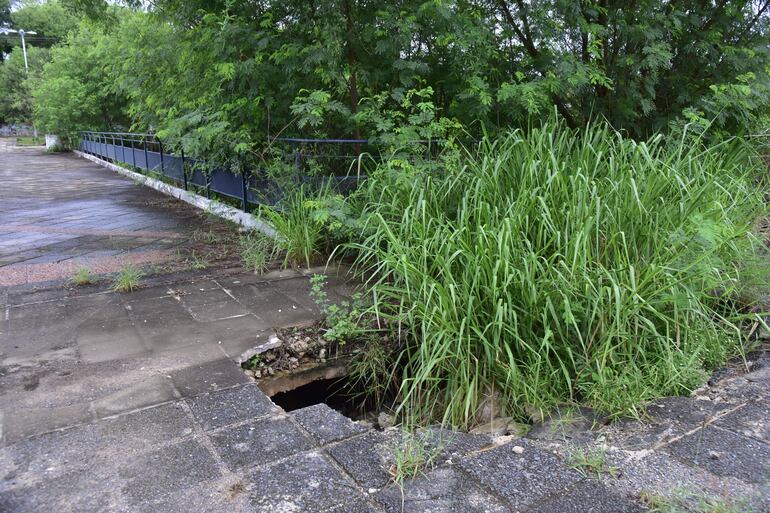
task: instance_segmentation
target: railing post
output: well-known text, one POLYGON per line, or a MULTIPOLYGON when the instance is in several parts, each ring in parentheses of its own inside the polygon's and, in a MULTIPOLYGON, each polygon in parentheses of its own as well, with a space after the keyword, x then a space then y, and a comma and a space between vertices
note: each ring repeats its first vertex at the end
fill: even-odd
POLYGON ((121 149, 122 149, 121 153, 122 157, 122 161, 123 163, 127 163, 126 159, 125 158, 125 140, 123 136, 121 134, 120 138, 121 144, 121 149))
POLYGON ((113 133, 111 136, 113 148, 113 156, 112 160, 113 164, 117 159, 116 158, 116 145, 115 136, 113 133))
POLYGON ((158 144, 160 152, 160 154, 161 174, 165 176, 164 157, 162 142, 156 137, 156 140, 158 144))
POLYGON ((131 146, 132 166, 135 170, 136 168, 136 161, 135 157, 134 144, 135 140, 133 138, 135 136, 132 136, 132 139, 130 141, 132 146, 131 146))
POLYGON ((248 172, 244 169, 241 174, 242 178, 242 207, 244 212, 248 213, 248 204, 247 193, 248 185, 247 187, 248 176, 248 172))
POLYGON ((180 149, 181 155, 182 170, 183 178, 183 182, 184 188, 187 192, 188 188, 188 181, 185 168, 185 159, 184 152, 183 148, 180 149))
POLYGON ((146 133, 143 138, 143 144, 145 160, 145 170, 149 170, 148 150, 147 147, 147 138, 146 133))

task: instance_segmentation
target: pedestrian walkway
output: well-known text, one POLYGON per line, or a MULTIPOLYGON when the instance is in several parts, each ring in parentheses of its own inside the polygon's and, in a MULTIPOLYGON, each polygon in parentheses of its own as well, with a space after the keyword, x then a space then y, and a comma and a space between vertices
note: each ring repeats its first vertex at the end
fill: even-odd
MULTIPOLYGON (((70 260, 128 256, 146 264, 146 254, 188 244, 199 216, 82 159, 24 151, 0 153, 0 172, 7 185, 0 193, 0 276, 7 280, 0 287, 0 512, 418 512, 559 512, 630 513, 646 511, 770 512, 770 352, 755 352, 746 364, 733 364, 691 397, 662 399, 651 404, 642 420, 607 421, 588 409, 565 406, 535 424, 527 434, 490 426, 488 433, 460 433, 433 427, 408 436, 395 427, 383 430, 351 420, 322 403, 287 412, 275 405, 238 366, 239 355, 270 338, 276 328, 310 324, 320 315, 308 295, 310 271, 276 271, 260 276, 222 267, 152 276, 134 293, 116 293, 103 284, 76 288, 67 285, 61 265, 70 260), (414 478, 397 480, 409 436, 418 438, 419 453, 409 455, 425 463, 414 478), (121 240, 121 248, 104 249, 110 240, 121 240), (53 184, 35 200, 40 183, 53 184), (45 272, 29 270, 40 264, 51 264, 45 272), (112 215, 94 219, 106 208, 112 215)), ((335 292, 345 295, 339 275, 335 292)))

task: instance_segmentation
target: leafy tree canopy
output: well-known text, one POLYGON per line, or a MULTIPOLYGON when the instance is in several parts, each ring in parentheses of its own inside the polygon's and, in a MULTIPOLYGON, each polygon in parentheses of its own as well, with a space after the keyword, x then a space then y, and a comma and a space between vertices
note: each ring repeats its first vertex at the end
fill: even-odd
MULTIPOLYGON (((166 138, 184 147, 189 153, 246 163, 260 156, 268 134, 361 137, 392 134, 402 126, 463 127, 472 134, 518 126, 557 110, 570 126, 581 126, 593 118, 604 117, 637 138, 687 120, 703 125, 713 122, 712 130, 736 134, 750 129, 767 110, 770 0, 671 0, 434 0, 422 2, 399 0, 288 0, 278 1, 158 0, 150 12, 110 6, 99 0, 67 0, 69 7, 105 21, 112 30, 87 37, 104 40, 110 51, 97 66, 107 70, 104 87, 126 98, 132 129, 158 129, 166 138)), ((67 76, 67 66, 47 70, 46 80, 54 80, 53 69, 67 76)))

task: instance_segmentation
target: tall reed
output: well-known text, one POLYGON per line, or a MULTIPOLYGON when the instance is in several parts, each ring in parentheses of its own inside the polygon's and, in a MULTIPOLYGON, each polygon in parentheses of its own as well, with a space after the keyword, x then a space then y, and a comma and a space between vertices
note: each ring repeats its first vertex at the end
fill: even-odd
POLYGON ((637 143, 600 124, 576 133, 554 122, 528 132, 516 131, 448 161, 441 174, 413 169, 383 169, 371 177, 361 195, 366 223, 362 240, 354 244, 360 268, 373 276, 371 283, 376 313, 395 322, 407 342, 400 356, 401 413, 467 428, 476 422, 481 401, 497 397, 507 415, 523 416, 534 408, 547 408, 564 401, 582 402, 612 413, 630 413, 644 401, 659 395, 685 393, 701 383, 707 370, 721 362, 742 343, 738 307, 733 300, 740 291, 742 266, 757 255, 751 225, 765 210, 746 147, 736 143, 706 149, 688 140, 669 141, 661 136, 637 143))

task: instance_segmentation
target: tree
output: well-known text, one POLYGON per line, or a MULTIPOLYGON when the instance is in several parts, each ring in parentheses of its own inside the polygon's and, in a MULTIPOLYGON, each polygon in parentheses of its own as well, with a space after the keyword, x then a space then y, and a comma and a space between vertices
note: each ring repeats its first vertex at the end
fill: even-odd
POLYGON ((29 76, 26 72, 22 52, 20 48, 13 49, 7 56, 6 60, 0 64, 0 90, 5 92, 0 101, 0 123, 31 123, 33 118, 31 89, 33 84, 38 78, 48 57, 49 52, 46 48, 28 47, 29 76))

